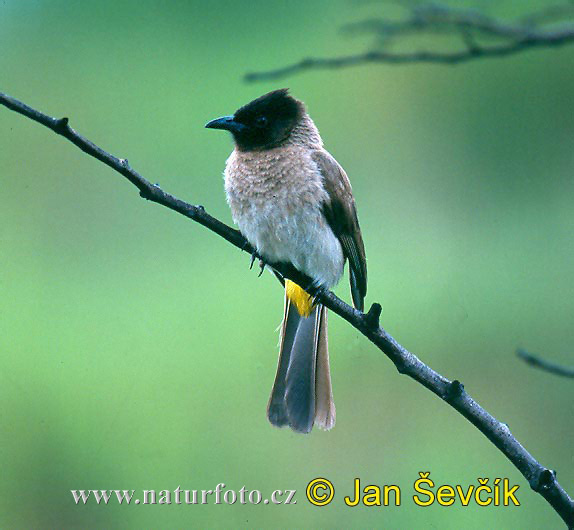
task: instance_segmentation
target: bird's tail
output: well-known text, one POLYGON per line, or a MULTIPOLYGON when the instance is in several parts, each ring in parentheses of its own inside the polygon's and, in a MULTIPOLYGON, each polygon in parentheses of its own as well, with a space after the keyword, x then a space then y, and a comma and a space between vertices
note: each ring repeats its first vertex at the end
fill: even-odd
POLYGON ((335 424, 335 408, 333 400, 329 364, 327 333, 327 309, 320 304, 314 305, 311 296, 293 282, 287 280, 285 286, 285 309, 281 332, 280 353, 277 372, 267 411, 269 421, 277 427, 288 426, 295 431, 305 433, 310 432, 314 424, 323 429, 330 430, 335 424))

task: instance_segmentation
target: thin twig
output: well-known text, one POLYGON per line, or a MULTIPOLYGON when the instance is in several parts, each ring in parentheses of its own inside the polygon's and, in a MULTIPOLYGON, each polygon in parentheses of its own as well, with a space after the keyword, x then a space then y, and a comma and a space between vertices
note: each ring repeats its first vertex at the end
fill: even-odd
POLYGON ((574 8, 569 4, 551 9, 547 8, 533 13, 514 22, 505 22, 485 15, 474 9, 462 9, 434 4, 414 5, 409 17, 404 20, 371 19, 353 24, 348 24, 343 28, 355 31, 370 32, 377 35, 379 44, 384 44, 384 49, 373 49, 367 52, 328 58, 308 58, 287 66, 267 71, 249 73, 245 75, 245 81, 255 81, 276 79, 314 69, 335 69, 371 63, 401 64, 424 63, 451 65, 463 63, 482 58, 506 57, 536 48, 554 47, 574 43, 574 24, 543 26, 541 22, 549 22, 560 16, 574 15, 574 8), (420 35, 431 33, 449 33, 461 35, 465 47, 452 51, 421 50, 413 52, 399 52, 389 49, 389 44, 399 38, 414 34, 420 35), (480 45, 473 39, 479 37, 496 38, 500 43, 492 45, 480 45), (472 36, 472 46, 469 46, 470 36, 472 36))
POLYGON ((564 377, 570 378, 574 378, 574 367, 568 367, 546 360, 523 349, 518 349, 516 352, 517 356, 523 360, 528 364, 541 370, 564 377))
MULTIPOLYGON (((574 503, 562 486, 557 482, 555 472, 541 465, 517 440, 511 433, 507 425, 500 422, 489 413, 470 396, 459 381, 451 381, 433 370, 401 345, 379 325, 381 306, 375 302, 366 314, 354 309, 329 291, 312 292, 321 303, 340 316, 366 337, 390 358, 400 373, 408 376, 421 384, 446 402, 480 430, 513 464, 524 476, 532 489, 542 495, 569 526, 574 526, 574 503)), ((239 232, 211 216, 202 207, 189 204, 165 192, 145 179, 128 165, 127 160, 115 157, 80 135, 70 127, 67 118, 58 119, 50 117, 7 95, 0 93, 0 104, 43 125, 72 142, 83 151, 104 163, 125 177, 140 190, 140 195, 146 199, 160 204, 186 216, 208 228, 238 248, 253 254, 254 250, 239 232)), ((280 275, 305 286, 309 285, 310 281, 287 264, 268 263, 280 275)))
MULTIPOLYGON (((346 31, 357 32, 367 32, 386 37, 428 33, 457 33, 461 27, 475 30, 485 35, 521 39, 529 36, 536 37, 533 23, 529 22, 527 27, 525 22, 513 23, 507 23, 483 14, 475 9, 467 9, 444 6, 436 4, 424 4, 413 8, 409 17, 404 20, 390 20, 375 18, 345 25, 342 29, 346 31)), ((545 38, 541 34, 538 38, 545 38)))
POLYGON ((534 13, 522 17, 521 20, 524 24, 537 25, 571 18, 574 14, 574 3, 570 0, 568 3, 559 5, 551 6, 534 13))

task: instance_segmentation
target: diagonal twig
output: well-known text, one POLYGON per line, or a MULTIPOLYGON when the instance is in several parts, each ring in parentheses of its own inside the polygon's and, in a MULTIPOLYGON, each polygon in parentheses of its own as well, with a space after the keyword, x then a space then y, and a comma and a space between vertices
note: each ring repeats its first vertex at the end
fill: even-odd
POLYGON ((517 356, 523 360, 528 364, 541 370, 557 375, 569 378, 574 378, 574 367, 561 366, 560 364, 549 361, 539 356, 533 354, 521 348, 516 351, 517 356))
MULTIPOLYGON (((574 503, 562 486, 557 482, 555 472, 541 465, 514 437, 506 424, 501 423, 474 400, 457 380, 451 381, 435 371, 398 343, 379 323, 381 306, 374 302, 367 313, 362 313, 348 305, 330 291, 317 291, 312 293, 329 309, 340 316, 377 346, 394 364, 399 372, 408 376, 424 386, 448 404, 479 429, 512 463, 526 479, 532 489, 542 495, 569 527, 574 527, 574 503)), ((142 197, 167 207, 201 224, 223 238, 236 247, 253 254, 254 250, 240 233, 207 213, 203 207, 189 204, 165 192, 158 186, 151 183, 130 167, 127 160, 113 156, 76 132, 70 126, 67 118, 53 118, 5 94, 0 93, 0 104, 45 126, 73 143, 83 151, 117 171, 138 188, 142 197)), ((309 285, 310 280, 288 265, 280 263, 268 263, 277 273, 304 286, 309 285)))
POLYGON ((256 81, 276 79, 314 69, 335 69, 365 64, 382 63, 397 65, 402 64, 425 63, 452 65, 468 62, 481 58, 507 57, 535 48, 555 47, 574 43, 574 23, 548 24, 559 18, 573 18, 574 8, 572 4, 561 5, 540 10, 513 22, 507 22, 482 14, 478 10, 456 8, 430 3, 412 7, 410 16, 403 20, 372 19, 344 26, 344 29, 372 33, 379 37, 379 43, 385 45, 385 49, 373 49, 366 52, 342 56, 321 58, 308 58, 286 66, 266 71, 252 72, 245 75, 245 81, 256 81), (437 51, 425 49, 412 52, 399 52, 389 49, 388 43, 413 34, 420 35, 431 33, 449 33, 461 35, 465 47, 449 51, 437 51), (498 43, 486 45, 477 43, 473 37, 485 37, 497 39, 498 43), (468 45, 472 36, 472 45, 468 45))

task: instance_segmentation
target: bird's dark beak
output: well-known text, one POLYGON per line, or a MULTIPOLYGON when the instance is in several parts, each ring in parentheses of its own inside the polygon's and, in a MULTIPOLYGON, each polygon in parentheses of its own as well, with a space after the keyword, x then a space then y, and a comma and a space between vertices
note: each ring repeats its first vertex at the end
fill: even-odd
POLYGON ((209 122, 204 126, 207 128, 227 130, 233 133, 240 133, 246 126, 234 120, 234 116, 223 116, 223 117, 215 119, 209 122))

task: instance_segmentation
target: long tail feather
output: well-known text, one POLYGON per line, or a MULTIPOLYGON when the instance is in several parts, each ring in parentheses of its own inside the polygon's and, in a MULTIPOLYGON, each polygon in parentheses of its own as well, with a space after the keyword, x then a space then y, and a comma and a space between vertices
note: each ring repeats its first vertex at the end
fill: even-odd
POLYGON ((282 427, 288 425, 289 421, 285 404, 286 378, 287 371, 289 364, 293 343, 299 322, 300 317, 296 309, 286 296, 285 301, 285 306, 280 339, 280 352, 276 376, 272 391, 268 405, 267 413, 270 423, 278 427, 282 427))
POLYGON ((274 425, 280 427, 288 425, 292 430, 305 433, 310 432, 314 424, 323 429, 331 429, 335 422, 335 409, 333 401, 329 365, 327 334, 327 309, 321 305, 315 306, 307 317, 300 315, 294 303, 286 296, 284 321, 282 325, 280 354, 276 376, 267 411, 269 421, 274 425))
POLYGON ((316 396, 315 425, 324 430, 329 430, 334 426, 336 417, 335 406, 333 398, 330 372, 327 333, 327 308, 320 305, 321 313, 317 351, 316 376, 316 396))
POLYGON ((286 376, 286 383, 285 402, 290 426, 294 431, 306 433, 310 432, 313 426, 315 414, 315 382, 318 329, 319 310, 316 306, 309 316, 300 318, 290 356, 290 360, 286 376))

